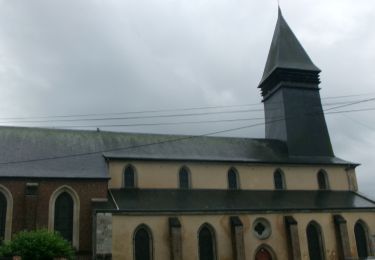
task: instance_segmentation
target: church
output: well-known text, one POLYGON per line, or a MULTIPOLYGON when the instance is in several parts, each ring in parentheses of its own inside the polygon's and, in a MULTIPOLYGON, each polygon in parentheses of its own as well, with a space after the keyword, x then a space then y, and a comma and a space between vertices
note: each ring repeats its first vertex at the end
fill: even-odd
POLYGON ((16 127, 0 127, 0 239, 7 241, 20 231, 44 228, 61 233, 63 237, 71 242, 77 253, 77 259, 156 260, 174 259, 233 260, 282 260, 365 259, 375 255, 375 202, 358 193, 355 170, 358 164, 338 158, 334 155, 319 93, 320 73, 290 28, 280 10, 263 75, 258 86, 264 106, 265 120, 265 139, 200 136, 170 135, 16 127))

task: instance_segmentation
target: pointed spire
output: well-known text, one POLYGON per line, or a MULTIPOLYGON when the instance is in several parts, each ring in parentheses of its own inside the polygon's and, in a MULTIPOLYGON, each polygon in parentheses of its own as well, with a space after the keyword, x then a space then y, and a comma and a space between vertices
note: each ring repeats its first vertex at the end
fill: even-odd
POLYGON ((279 5, 278 10, 278 18, 273 37, 267 60, 262 79, 259 85, 261 85, 271 74, 276 68, 289 69, 304 70, 309 71, 320 72, 319 68, 315 66, 302 46, 284 19, 279 5))

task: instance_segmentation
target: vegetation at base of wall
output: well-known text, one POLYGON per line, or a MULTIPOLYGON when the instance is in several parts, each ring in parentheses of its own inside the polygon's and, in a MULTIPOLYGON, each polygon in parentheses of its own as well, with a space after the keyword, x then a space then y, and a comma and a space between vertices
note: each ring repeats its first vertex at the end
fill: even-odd
POLYGON ((13 237, 12 241, 6 242, 0 246, 0 256, 3 257, 16 256, 20 256, 24 260, 47 260, 62 257, 70 260, 74 259, 74 250, 69 242, 64 239, 60 234, 51 232, 45 229, 33 231, 23 231, 17 234, 13 237))

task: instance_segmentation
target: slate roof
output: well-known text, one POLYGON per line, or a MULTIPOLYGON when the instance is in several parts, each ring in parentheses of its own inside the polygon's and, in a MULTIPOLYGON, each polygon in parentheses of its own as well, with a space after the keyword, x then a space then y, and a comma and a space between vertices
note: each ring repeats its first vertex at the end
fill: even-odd
POLYGON ((355 165, 335 157, 290 157, 285 143, 277 140, 223 137, 214 137, 124 133, 97 131, 65 130, 38 128, 12 127, 0 127, 0 177, 31 177, 54 178, 109 178, 105 159, 160 160, 209 161, 257 163, 292 164, 355 165))
POLYGON ((310 58, 290 28, 284 18, 279 7, 278 14, 278 18, 273 37, 264 71, 261 81, 259 85, 277 68, 292 69, 312 71, 320 72, 320 69, 314 65, 310 58))
POLYGON ((270 211, 333 210, 362 210, 375 209, 375 203, 372 201, 354 192, 348 191, 297 191, 287 190, 283 191, 269 190, 263 190, 259 191, 251 190, 207 190, 191 189, 187 190, 171 189, 111 189, 112 197, 114 201, 110 201, 106 204, 96 204, 95 209, 99 211, 143 212, 239 212, 270 211))

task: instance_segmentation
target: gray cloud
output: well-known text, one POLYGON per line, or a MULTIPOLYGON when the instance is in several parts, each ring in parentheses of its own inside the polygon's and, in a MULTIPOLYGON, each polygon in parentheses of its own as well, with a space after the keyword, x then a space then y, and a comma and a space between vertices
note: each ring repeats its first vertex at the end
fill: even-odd
MULTIPOLYGON (((258 103, 261 99, 257 86, 262 74, 276 19, 276 3, 272 1, 186 0, 150 0, 105 1, 79 0, 55 1, 45 0, 23 1, 10 1, 2 0, 0 6, 0 117, 102 113, 170 108, 258 103)), ((317 66, 322 69, 322 97, 374 92, 375 75, 372 70, 375 59, 375 35, 373 31, 375 4, 374 0, 339 0, 297 1, 283 0, 281 4, 286 19, 317 66)), ((336 155, 348 160, 362 163, 357 172, 361 190, 374 196, 372 170, 375 166, 373 158, 375 153, 374 132, 375 118, 371 111, 344 115, 327 115, 328 126, 336 155)), ((112 130, 170 133, 198 134, 246 125, 250 122, 122 128, 112 130)), ((233 136, 262 137, 264 129, 260 126, 226 134, 233 136)), ((262 111, 249 114, 211 116, 210 120, 263 116, 262 111)), ((375 107, 370 103, 355 107, 375 107)), ((183 120, 198 120, 203 118, 188 118, 183 120)), ((162 121, 154 119, 146 122, 162 121)))

